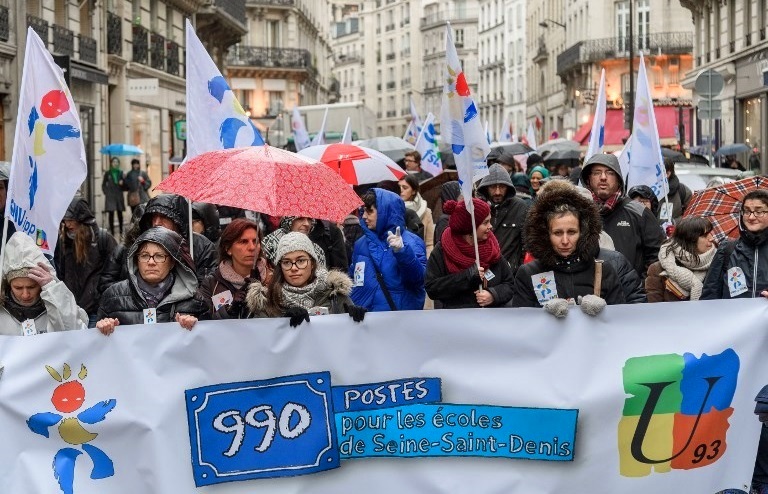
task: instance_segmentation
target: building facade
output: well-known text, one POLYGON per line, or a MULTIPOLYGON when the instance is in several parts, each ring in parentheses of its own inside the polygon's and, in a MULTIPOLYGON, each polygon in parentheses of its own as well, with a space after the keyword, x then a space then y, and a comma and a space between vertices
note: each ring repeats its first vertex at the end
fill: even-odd
POLYGON ((497 136, 505 114, 505 92, 507 88, 507 76, 505 64, 506 28, 506 12, 503 0, 486 0, 480 2, 478 20, 478 36, 479 78, 477 100, 481 119, 487 127, 492 139, 497 140, 497 136))
MULTIPOLYGON (((766 25, 768 21, 768 6, 766 0, 734 0, 722 3, 699 0, 680 0, 681 5, 689 10, 695 26, 694 35, 694 67, 686 76, 682 84, 693 89, 697 75, 710 68, 722 75, 724 80, 724 90, 716 97, 722 104, 722 118, 715 123, 713 146, 736 142, 744 142, 757 149, 762 163, 761 173, 766 173, 765 157, 768 150, 766 143, 768 139, 768 40, 766 34, 766 25)), ((697 133, 698 144, 709 143, 708 123, 704 121, 697 133)), ((737 156, 747 166, 748 154, 737 156)))
POLYGON ((366 53, 363 35, 363 24, 360 10, 361 4, 339 2, 331 4, 331 15, 332 19, 331 30, 333 57, 333 74, 339 85, 339 102, 365 101, 365 91, 364 58, 366 53))
POLYGON ((525 33, 527 5, 526 0, 505 0, 505 9, 506 13, 505 18, 504 54, 505 66, 505 95, 504 114, 508 116, 511 130, 514 135, 521 136, 526 132, 526 73, 528 53, 526 45, 526 37, 525 33))

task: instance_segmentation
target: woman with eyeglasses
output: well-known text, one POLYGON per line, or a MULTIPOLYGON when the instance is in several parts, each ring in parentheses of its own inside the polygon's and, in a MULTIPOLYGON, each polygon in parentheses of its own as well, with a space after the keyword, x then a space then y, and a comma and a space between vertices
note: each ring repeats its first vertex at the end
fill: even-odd
POLYGON ((364 318, 366 310, 355 305, 349 297, 353 282, 345 273, 334 270, 329 271, 320 265, 312 242, 305 234, 298 232, 291 232, 284 235, 280 240, 275 253, 276 267, 271 282, 267 284, 257 281, 250 284, 246 298, 247 307, 252 317, 290 317, 290 326, 295 327, 305 320, 309 322, 309 315, 335 314, 348 313, 355 322, 361 322, 364 318))
POLYGON ((197 279, 193 262, 181 236, 175 232, 163 227, 152 227, 140 235, 127 253, 127 261, 128 278, 109 287, 102 296, 98 314, 99 319, 96 326, 103 334, 110 335, 118 325, 149 324, 168 322, 175 320, 185 329, 191 329, 199 318, 206 318, 207 313, 205 305, 195 298, 197 287, 197 279))
POLYGON ((715 255, 704 283, 701 300, 768 297, 768 190, 759 189, 748 193, 744 196, 739 220, 740 236, 738 240, 725 242, 720 245, 715 255))
POLYGON ((212 319, 239 319, 248 317, 248 311, 244 301, 249 284, 254 280, 259 280, 267 285, 271 279, 273 271, 263 254, 260 230, 257 223, 243 218, 237 218, 227 225, 222 232, 219 241, 219 265, 214 272, 205 279, 198 288, 196 297, 208 307, 208 312, 212 319))

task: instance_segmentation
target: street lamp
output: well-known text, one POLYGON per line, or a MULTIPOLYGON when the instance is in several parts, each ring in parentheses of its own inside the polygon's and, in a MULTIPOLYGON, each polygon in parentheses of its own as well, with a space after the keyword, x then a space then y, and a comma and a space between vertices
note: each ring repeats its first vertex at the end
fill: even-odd
POLYGON ((539 21, 539 26, 545 28, 549 28, 549 24, 547 23, 551 23, 563 28, 565 30, 566 30, 566 26, 565 25, 561 23, 548 18, 547 18, 540 22, 539 21))

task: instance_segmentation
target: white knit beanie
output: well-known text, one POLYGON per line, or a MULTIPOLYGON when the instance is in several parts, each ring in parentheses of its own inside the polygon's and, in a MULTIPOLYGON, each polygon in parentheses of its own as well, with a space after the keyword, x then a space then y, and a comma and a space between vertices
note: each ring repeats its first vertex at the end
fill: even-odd
POLYGON ((289 253, 297 251, 305 251, 318 265, 319 263, 313 242, 304 233, 298 232, 289 232, 282 236, 278 244, 275 256, 275 262, 279 263, 283 256, 289 253))

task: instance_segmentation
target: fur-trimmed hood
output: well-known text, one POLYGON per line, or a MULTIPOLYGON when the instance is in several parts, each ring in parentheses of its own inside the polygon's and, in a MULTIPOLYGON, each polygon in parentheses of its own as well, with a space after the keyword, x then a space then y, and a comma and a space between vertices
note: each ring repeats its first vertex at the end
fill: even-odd
POLYGON ((546 188, 538 194, 536 200, 529 210, 525 226, 526 249, 546 267, 551 268, 561 259, 552 246, 549 236, 547 216, 559 206, 565 204, 573 206, 579 213, 581 235, 578 242, 575 254, 584 259, 593 259, 599 251, 599 240, 602 227, 602 221, 598 210, 593 201, 586 198, 568 181, 558 181, 547 184, 546 188))
MULTIPOLYGON (((319 293, 315 302, 321 302, 336 296, 341 296, 348 297, 351 292, 352 284, 352 280, 346 273, 336 270, 324 271, 326 270, 317 270, 317 276, 325 276, 326 289, 319 293)), ((255 281, 248 286, 246 297, 246 303, 249 310, 250 314, 258 316, 265 312, 267 303, 267 287, 259 281, 255 281)))

